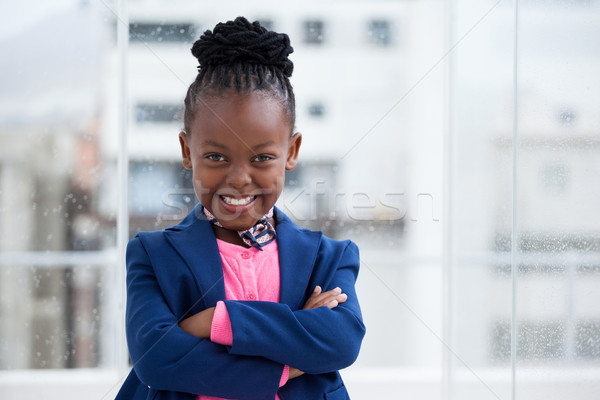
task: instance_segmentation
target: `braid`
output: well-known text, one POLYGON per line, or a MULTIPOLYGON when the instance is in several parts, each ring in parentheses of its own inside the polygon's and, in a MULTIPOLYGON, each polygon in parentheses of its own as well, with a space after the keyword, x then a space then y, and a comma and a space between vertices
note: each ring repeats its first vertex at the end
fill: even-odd
POLYGON ((186 131, 188 131, 199 98, 233 90, 237 93, 246 93, 257 90, 268 92, 280 102, 293 129, 295 121, 295 98, 289 78, 293 71, 293 63, 287 56, 293 52, 288 35, 266 30, 258 21, 250 23, 245 17, 239 17, 232 21, 217 24, 213 31, 207 30, 193 45, 191 52, 199 60, 198 74, 194 82, 190 85, 185 100, 184 123, 186 131))

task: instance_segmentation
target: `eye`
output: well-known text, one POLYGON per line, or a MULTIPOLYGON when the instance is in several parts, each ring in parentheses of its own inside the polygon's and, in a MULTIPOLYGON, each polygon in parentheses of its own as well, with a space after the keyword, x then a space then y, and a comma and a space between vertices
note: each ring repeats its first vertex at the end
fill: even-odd
POLYGON ((212 153, 205 156, 206 159, 217 162, 221 161, 225 161, 225 157, 223 155, 216 153, 212 153))
POLYGON ((262 154, 255 156, 252 160, 252 161, 257 162, 263 162, 272 160, 274 157, 269 155, 263 154, 262 154))

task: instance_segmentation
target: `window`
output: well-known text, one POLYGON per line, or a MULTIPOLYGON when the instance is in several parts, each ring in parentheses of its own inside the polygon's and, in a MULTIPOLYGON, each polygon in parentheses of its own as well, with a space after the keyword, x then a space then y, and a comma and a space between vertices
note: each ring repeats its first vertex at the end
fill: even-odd
POLYGON ((275 30, 275 24, 273 20, 268 18, 258 18, 258 20, 263 27, 268 30, 275 30))
POLYGON ((136 106, 136 110, 135 114, 137 123, 155 123, 157 122, 170 123, 176 122, 181 123, 183 119, 183 106, 180 104, 162 104, 138 103, 136 106))
POLYGON ((573 110, 565 108, 560 111, 558 115, 558 119, 561 125, 566 126, 570 126, 574 123, 576 116, 575 112, 573 110))
POLYGON ((546 193, 553 194, 559 194, 564 193, 568 185, 569 179, 569 174, 566 166, 557 164, 551 164, 543 167, 543 168, 540 172, 540 176, 543 188, 546 193))
POLYGON ((395 249, 401 248, 405 243, 405 236, 403 231, 406 221, 403 200, 394 193, 382 194, 364 190, 358 191, 346 191, 340 185, 338 174, 339 166, 335 160, 315 160, 309 163, 300 163, 297 168, 286 175, 286 186, 278 205, 282 209, 296 222, 311 229, 323 231, 327 235, 342 241, 347 231, 352 231, 355 240, 374 248, 395 249))
POLYGON ((189 23, 163 23, 141 22, 140 23, 132 22, 130 25, 130 32, 129 36, 131 42, 188 42, 196 40, 196 33, 194 25, 189 23))
POLYGON ((304 43, 311 44, 322 44, 324 41, 324 22, 321 20, 307 20, 303 22, 304 35, 303 37, 304 43))
MULTIPOLYGON (((598 2, 576 0, 532 1, 510 2, 463 0, 444 13, 429 2, 374 1, 330 2, 325 8, 295 1, 274 9, 269 2, 258 0, 250 5, 268 26, 289 34, 295 50, 293 83, 300 108, 296 125, 303 136, 298 169, 289 173, 278 205, 298 224, 340 239, 353 239, 360 248, 361 266, 357 289, 368 332, 356 364, 342 372, 352 399, 391 398, 470 400, 544 398, 597 399, 600 371, 600 220, 598 173, 600 169, 600 108, 598 2), (330 88, 336 104, 312 96, 315 89, 330 88), (402 48, 398 48, 398 20, 402 23, 402 48)), ((124 252, 128 239, 139 231, 160 229, 174 224, 196 204, 189 171, 181 167, 177 136, 185 91, 197 72, 189 48, 202 27, 213 27, 229 9, 225 1, 199 11, 197 2, 153 0, 86 2, 40 2, 33 13, 26 2, 11 2, 0 35, 3 58, 0 81, 0 391, 2 400, 48 397, 68 400, 112 398, 130 367, 123 335, 125 273, 124 252), (116 9, 116 3, 127 7, 129 16, 116 9)))
POLYGON ((325 112, 325 108, 323 104, 321 103, 311 103, 308 108, 308 112, 311 117, 320 118, 324 116, 325 112))
POLYGON ((576 324, 575 333, 576 337, 575 342, 576 355, 578 358, 589 359, 600 359, 600 320, 590 320, 588 321, 581 321, 576 324))
POLYGON ((193 188, 191 178, 191 171, 184 169, 180 162, 164 162, 151 160, 143 161, 133 159, 130 163, 129 208, 131 223, 131 235, 135 235, 138 231, 159 229, 172 225, 188 213, 196 205, 197 201, 193 188))
POLYGON ((385 20, 373 20, 368 23, 368 34, 369 42, 375 45, 382 46, 389 46, 391 43, 391 29, 389 21, 385 20))

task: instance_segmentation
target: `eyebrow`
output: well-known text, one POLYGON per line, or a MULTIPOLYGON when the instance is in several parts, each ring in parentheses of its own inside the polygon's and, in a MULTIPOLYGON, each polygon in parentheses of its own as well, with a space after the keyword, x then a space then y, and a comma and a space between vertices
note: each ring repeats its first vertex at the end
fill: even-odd
POLYGON ((273 145, 276 143, 273 141, 267 141, 269 142, 262 143, 252 147, 253 148, 251 149, 255 151, 265 147, 268 147, 273 145))
POLYGON ((212 140, 206 140, 202 143, 205 145, 208 145, 224 149, 228 149, 226 148, 228 147, 223 144, 212 140))
MULTIPOLYGON (((227 149, 229 148, 225 145, 221 143, 209 139, 204 141, 204 145, 208 145, 216 147, 223 149, 227 149)), ((269 142, 262 143, 252 147, 251 150, 256 151, 261 149, 262 148, 271 146, 275 144, 275 142, 273 141, 267 141, 269 142)))

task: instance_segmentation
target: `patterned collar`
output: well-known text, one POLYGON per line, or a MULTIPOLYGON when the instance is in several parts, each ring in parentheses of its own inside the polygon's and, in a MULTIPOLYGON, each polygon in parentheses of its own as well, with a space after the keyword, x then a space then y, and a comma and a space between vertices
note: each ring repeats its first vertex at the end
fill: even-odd
MULTIPOLYGON (((262 246, 263 246, 275 240, 276 236, 275 230, 270 223, 269 220, 273 215, 273 208, 271 208, 267 214, 260 218, 254 226, 247 230, 237 231, 238 234, 243 241, 249 246, 254 247, 262 251, 262 246)), ((223 226, 210 211, 203 207, 203 211, 209 221, 216 226, 223 228, 223 226)))

